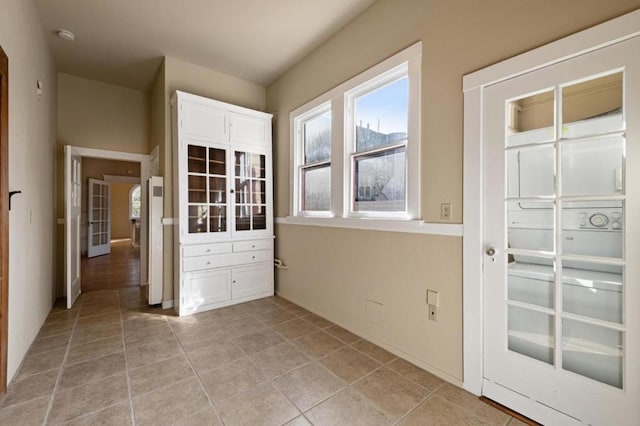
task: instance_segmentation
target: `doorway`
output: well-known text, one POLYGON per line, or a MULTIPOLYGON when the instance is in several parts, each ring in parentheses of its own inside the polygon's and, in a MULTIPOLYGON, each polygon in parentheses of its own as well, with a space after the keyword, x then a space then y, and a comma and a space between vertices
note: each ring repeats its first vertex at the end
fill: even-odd
POLYGON ((9 219, 8 161, 8 58, 0 46, 0 396, 6 392, 7 380, 8 300, 8 293, 9 285, 8 281, 9 231, 8 223, 9 219))
POLYGON ((65 267, 65 292, 68 308, 72 307, 79 294, 83 291, 148 284, 147 253, 147 212, 145 199, 146 193, 145 186, 140 184, 148 178, 150 162, 147 155, 65 146, 65 225, 65 267), (131 218, 129 202, 130 189, 135 185, 140 185, 139 217, 131 218), (99 185, 99 197, 89 196, 89 178, 99 185), (124 194, 125 198, 114 203, 112 187, 117 188, 121 185, 117 193, 124 194), (91 258, 86 257, 91 246, 100 248, 99 255, 91 258), (89 215, 94 223, 90 224, 89 215))
POLYGON ((82 292, 140 286, 140 223, 141 219, 140 178, 141 167, 139 162, 83 157, 81 161, 81 173, 83 185, 81 191, 81 288, 82 292))
MULTIPOLYGON (((541 67, 532 69, 532 60, 519 76, 507 75, 465 93, 465 147, 470 176, 477 172, 478 184, 465 180, 465 259, 465 387, 505 405, 544 424, 635 424, 639 421, 636 403, 640 398, 640 375, 636 360, 640 355, 639 279, 640 232, 631 219, 640 215, 640 128, 633 117, 640 115, 640 61, 634 53, 640 49, 640 37, 626 37, 583 51, 545 62, 538 51, 541 67), (474 292, 480 303, 473 303, 474 292), (479 191, 473 196, 472 185, 479 191)), ((598 35, 608 38, 621 22, 601 31, 595 30, 582 40, 591 44, 598 35)), ((564 49, 578 49, 580 37, 569 42, 557 41, 553 55, 564 49)), ((640 30, 640 13, 621 18, 632 21, 640 30)))

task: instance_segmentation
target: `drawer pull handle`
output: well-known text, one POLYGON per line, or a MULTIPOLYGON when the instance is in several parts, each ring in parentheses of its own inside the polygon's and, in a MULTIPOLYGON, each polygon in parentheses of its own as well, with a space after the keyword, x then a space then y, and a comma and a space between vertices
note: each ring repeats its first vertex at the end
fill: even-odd
POLYGON ((255 248, 255 245, 252 245, 252 248, 255 248))
POLYGON ((206 251, 208 254, 211 250, 212 249, 206 249, 206 251))
POLYGON ((212 263, 209 261, 207 261, 206 264, 209 265, 212 263))
POLYGON ((252 259, 255 259, 257 257, 253 256, 252 255, 252 259))

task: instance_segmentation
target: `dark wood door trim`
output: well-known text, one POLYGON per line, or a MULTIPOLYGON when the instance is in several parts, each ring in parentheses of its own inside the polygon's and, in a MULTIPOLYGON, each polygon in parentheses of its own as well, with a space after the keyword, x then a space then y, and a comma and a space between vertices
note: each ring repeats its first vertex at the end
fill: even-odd
POLYGON ((0 46, 0 396, 6 392, 7 384, 8 310, 8 263, 9 229, 8 225, 9 217, 8 204, 9 200, 8 189, 8 120, 9 116, 8 105, 8 59, 3 49, 0 46))

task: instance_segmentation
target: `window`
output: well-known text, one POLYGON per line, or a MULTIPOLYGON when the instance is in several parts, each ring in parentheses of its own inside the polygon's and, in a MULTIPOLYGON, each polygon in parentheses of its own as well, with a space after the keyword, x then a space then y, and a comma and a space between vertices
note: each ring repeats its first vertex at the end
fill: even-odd
POLYGON ((369 212, 387 212, 386 216, 393 216, 392 212, 401 214, 407 211, 406 196, 406 149, 408 138, 408 109, 409 93, 407 67, 404 65, 355 89, 347 94, 348 110, 353 112, 348 118, 353 119, 350 132, 351 140, 350 148, 352 177, 350 214, 369 212))
POLYGON ((291 113, 293 161, 292 210, 294 216, 306 217, 312 216, 344 218, 419 219, 419 174, 420 156, 419 113, 421 44, 417 43, 296 110, 291 113))
POLYGON ((129 205, 130 209, 130 215, 131 219, 139 219, 141 210, 141 189, 140 185, 134 185, 130 191, 130 195, 129 199, 130 201, 129 205))
POLYGON ((331 204, 331 114, 330 105, 327 104, 313 110, 308 114, 302 117, 296 130, 299 135, 301 145, 298 175, 300 183, 299 197, 300 201, 299 209, 301 213, 312 215, 330 214, 331 204))

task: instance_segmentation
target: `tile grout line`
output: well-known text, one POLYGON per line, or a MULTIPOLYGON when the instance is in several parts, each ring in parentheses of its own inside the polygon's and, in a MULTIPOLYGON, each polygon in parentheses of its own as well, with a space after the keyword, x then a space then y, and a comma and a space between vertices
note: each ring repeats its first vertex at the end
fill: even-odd
POLYGON ((221 425, 224 425, 224 422, 213 402, 198 372, 193 365, 191 360, 184 348, 182 342, 175 332, 171 326, 171 325, 167 320, 170 331, 176 340, 180 349, 181 353, 185 358, 197 381, 205 395, 209 404, 221 425))
MULTIPOLYGON (((304 417, 303 411, 299 409, 297 405, 287 397, 287 395, 274 383, 273 378, 280 376, 271 377, 264 375, 266 379, 266 383, 270 385, 282 396, 291 404, 294 409, 298 411, 298 415, 286 420, 282 425, 283 425, 293 420, 301 415, 304 417)), ((257 371, 262 372, 258 366, 251 357, 241 348, 234 342, 230 342, 233 344, 243 353, 244 353, 248 360, 254 367, 257 371)), ((285 342, 295 349, 298 350, 289 341, 285 339, 285 342)), ((296 368, 301 368, 309 364, 312 361, 309 361, 296 368)), ((249 389, 233 396, 240 395, 253 389, 249 389)), ((282 373, 282 374, 286 374, 288 372, 297 369, 295 368, 282 373)), ((265 350, 278 345, 274 345, 263 350, 265 350)), ((273 331, 277 333, 274 329, 273 331)), ((259 351, 258 353, 263 351, 259 351)), ((307 355, 303 353, 303 355, 307 355)), ((257 386, 261 386, 261 384, 257 386)))
MULTIPOLYGON (((309 358, 308 362, 278 374, 272 377, 266 377, 268 382, 297 409, 304 418, 311 423, 305 414, 306 413, 333 397, 342 391, 350 388, 365 398, 383 413, 387 419, 391 420, 380 407, 356 389, 351 386, 394 361, 397 357, 385 363, 380 361, 352 346, 353 345, 363 339, 358 337, 356 341, 348 343, 334 335, 324 332, 344 345, 328 352, 320 357, 315 358, 307 355, 304 351, 297 348, 293 343, 293 341, 313 333, 324 330, 337 325, 331 322, 331 325, 323 328, 316 326, 316 330, 311 331, 295 338, 289 339, 274 328, 274 325, 267 325, 267 327, 284 339, 285 342, 309 358), (330 394, 307 409, 303 411, 281 391, 274 380, 291 372, 305 367, 316 362, 331 375, 346 384, 343 387, 330 394), (348 347, 367 357, 381 364, 373 370, 359 378, 351 384, 347 382, 338 376, 320 362, 320 359, 332 354, 348 347)), ((246 355, 257 370, 260 371, 259 367, 255 364, 251 358, 242 348, 237 347, 246 355)), ((305 319, 299 316, 290 320, 301 319, 305 319)), ((416 383, 419 387, 424 387, 416 383)), ((394 371, 393 373, 400 374, 394 371)), ((270 349, 267 348, 262 351, 270 349)), ((286 422, 293 420, 291 419, 286 422)))
POLYGON ((437 391, 446 383, 442 383, 431 391, 426 394, 416 405, 409 410, 394 423, 394 425, 399 425, 420 406, 420 405, 433 396, 436 395, 437 391))
POLYGON ((120 320, 121 335, 125 365, 125 375, 126 379, 128 396, 129 396, 130 414, 131 421, 133 426, 136 424, 134 408, 130 376, 129 372, 128 359, 126 344, 125 339, 124 322, 122 312, 122 308, 120 304, 120 296, 119 291, 116 290, 117 299, 118 303, 118 309, 120 320))
POLYGON ((81 295, 76 299, 75 303, 79 303, 73 326, 67 343, 66 350, 61 363, 53 390, 51 394, 50 400, 43 421, 43 425, 47 425, 49 422, 49 418, 53 409, 54 400, 59 388, 65 368, 65 364, 71 349, 71 342, 72 338, 77 326, 80 316, 80 311, 84 298, 80 299, 81 295))

